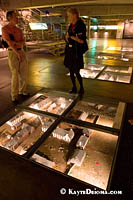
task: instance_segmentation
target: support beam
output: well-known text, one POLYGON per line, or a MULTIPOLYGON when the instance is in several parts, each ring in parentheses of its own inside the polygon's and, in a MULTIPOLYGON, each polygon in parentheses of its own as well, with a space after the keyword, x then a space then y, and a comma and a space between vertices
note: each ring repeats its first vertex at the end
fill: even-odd
POLYGON ((133 1, 131 0, 107 0, 67 0, 45 0, 27 0, 19 1, 19 3, 18 4, 18 0, 0 0, 0 8, 4 10, 20 9, 37 8, 46 8, 51 7, 70 6, 74 6, 79 5, 79 7, 82 7, 84 4, 84 8, 89 8, 88 12, 94 13, 94 14, 96 13, 92 8, 98 11, 99 9, 99 5, 101 5, 103 7, 102 12, 99 13, 103 14, 104 12, 108 13, 112 12, 112 14, 118 14, 116 13, 123 14, 131 14, 132 12, 132 6, 129 5, 133 5, 133 1), (104 10, 106 6, 104 5, 107 5, 107 8, 108 9, 104 10), (114 6, 115 6, 114 12, 113 10, 114 6), (97 7, 94 8, 93 5, 97 7), (111 8, 111 12, 110 10, 111 8))
POLYGON ((94 0, 63 0, 65 1, 59 0, 53 0, 55 1, 51 0, 27 0, 19 1, 19 2, 18 4, 18 0, 0 0, 0 8, 1 8, 5 10, 17 9, 34 8, 48 7, 63 6, 80 5, 86 4, 88 3, 92 3, 96 1, 94 0))
POLYGON ((129 15, 127 16, 132 15, 133 17, 133 5, 108 5, 110 6, 106 5, 96 5, 98 6, 94 5, 93 6, 91 5, 89 5, 84 6, 77 6, 78 10, 80 11, 80 15, 85 16, 85 15, 88 16, 88 15, 91 16, 115 16, 126 15, 124 16, 129 15))

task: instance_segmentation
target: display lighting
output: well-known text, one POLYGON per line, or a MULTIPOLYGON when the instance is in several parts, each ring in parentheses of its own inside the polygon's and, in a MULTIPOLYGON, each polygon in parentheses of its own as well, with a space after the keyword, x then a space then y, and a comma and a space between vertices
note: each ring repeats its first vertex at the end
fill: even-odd
POLYGON ((58 114, 62 114, 63 111, 71 104, 72 100, 70 99, 66 99, 63 97, 59 97, 55 98, 49 97, 46 98, 42 96, 40 98, 36 100, 36 102, 31 104, 30 107, 38 110, 41 110, 49 112, 58 114))
POLYGON ((49 11, 46 11, 46 16, 49 16, 49 11))
POLYGON ((98 32, 94 32, 94 38, 97 38, 98 36, 98 32))
POLYGON ((99 29, 114 30, 117 30, 118 28, 118 26, 116 25, 91 25, 90 27, 91 29, 96 30, 95 27, 97 27, 99 29))
POLYGON ((61 13, 45 13, 43 14, 39 15, 42 17, 56 17, 61 16, 61 13))
POLYGON ((105 29, 108 30, 117 30, 118 28, 118 26, 116 25, 109 25, 105 26, 105 29))
POLYGON ((82 17, 87 19, 89 17, 87 16, 82 16, 82 17))
POLYGON ((91 19, 93 23, 98 23, 98 19, 97 18, 93 18, 91 19))
POLYGON ((98 30, 98 26, 96 25, 94 25, 92 29, 96 31, 98 30))
POLYGON ((105 31, 104 36, 106 39, 109 35, 109 33, 107 32, 106 33, 105 31))
POLYGON ((121 47, 117 47, 109 46, 111 47, 107 48, 107 50, 110 50, 121 51, 121 47))
POLYGON ((29 25, 32 31, 33 30, 48 30, 48 27, 46 23, 29 23, 29 25))

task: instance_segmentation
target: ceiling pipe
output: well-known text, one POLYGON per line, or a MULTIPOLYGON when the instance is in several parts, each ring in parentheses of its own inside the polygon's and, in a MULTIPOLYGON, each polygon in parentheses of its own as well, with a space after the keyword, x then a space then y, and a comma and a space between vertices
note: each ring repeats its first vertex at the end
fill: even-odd
POLYGON ((4 10, 9 10, 22 9, 37 8, 52 7, 63 6, 78 5, 82 5, 84 4, 96 2, 98 0, 63 0, 65 1, 59 0, 53 0, 55 1, 51 0, 19 0, 21 1, 15 0, 0 0, 0 8, 4 10))

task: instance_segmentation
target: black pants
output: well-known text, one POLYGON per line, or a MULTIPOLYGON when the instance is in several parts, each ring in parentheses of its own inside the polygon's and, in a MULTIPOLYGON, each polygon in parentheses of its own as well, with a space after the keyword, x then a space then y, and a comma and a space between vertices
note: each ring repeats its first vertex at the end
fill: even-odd
POLYGON ((76 88, 76 85, 75 74, 77 78, 80 85, 80 89, 84 88, 83 87, 83 82, 82 78, 80 74, 80 70, 78 70, 75 72, 71 69, 69 69, 70 73, 70 77, 72 81, 73 87, 74 88, 76 88))

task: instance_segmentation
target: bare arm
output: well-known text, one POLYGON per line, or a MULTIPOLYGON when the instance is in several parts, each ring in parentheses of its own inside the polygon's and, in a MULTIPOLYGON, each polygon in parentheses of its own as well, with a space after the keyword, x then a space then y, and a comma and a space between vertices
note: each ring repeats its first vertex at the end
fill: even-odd
POLYGON ((3 39, 7 42, 10 48, 15 51, 15 52, 18 56, 18 52, 15 46, 16 44, 16 42, 11 40, 8 33, 7 32, 3 27, 2 29, 2 35, 3 39))
POLYGON ((8 32, 4 29, 6 28, 2 28, 2 35, 3 39, 7 42, 9 46, 17 55, 20 62, 24 61, 23 60, 22 54, 20 50, 19 52, 16 47, 18 44, 22 47, 20 48, 22 48, 25 42, 23 38, 23 34, 22 37, 22 41, 16 42, 17 41, 12 41, 10 38, 8 32))

